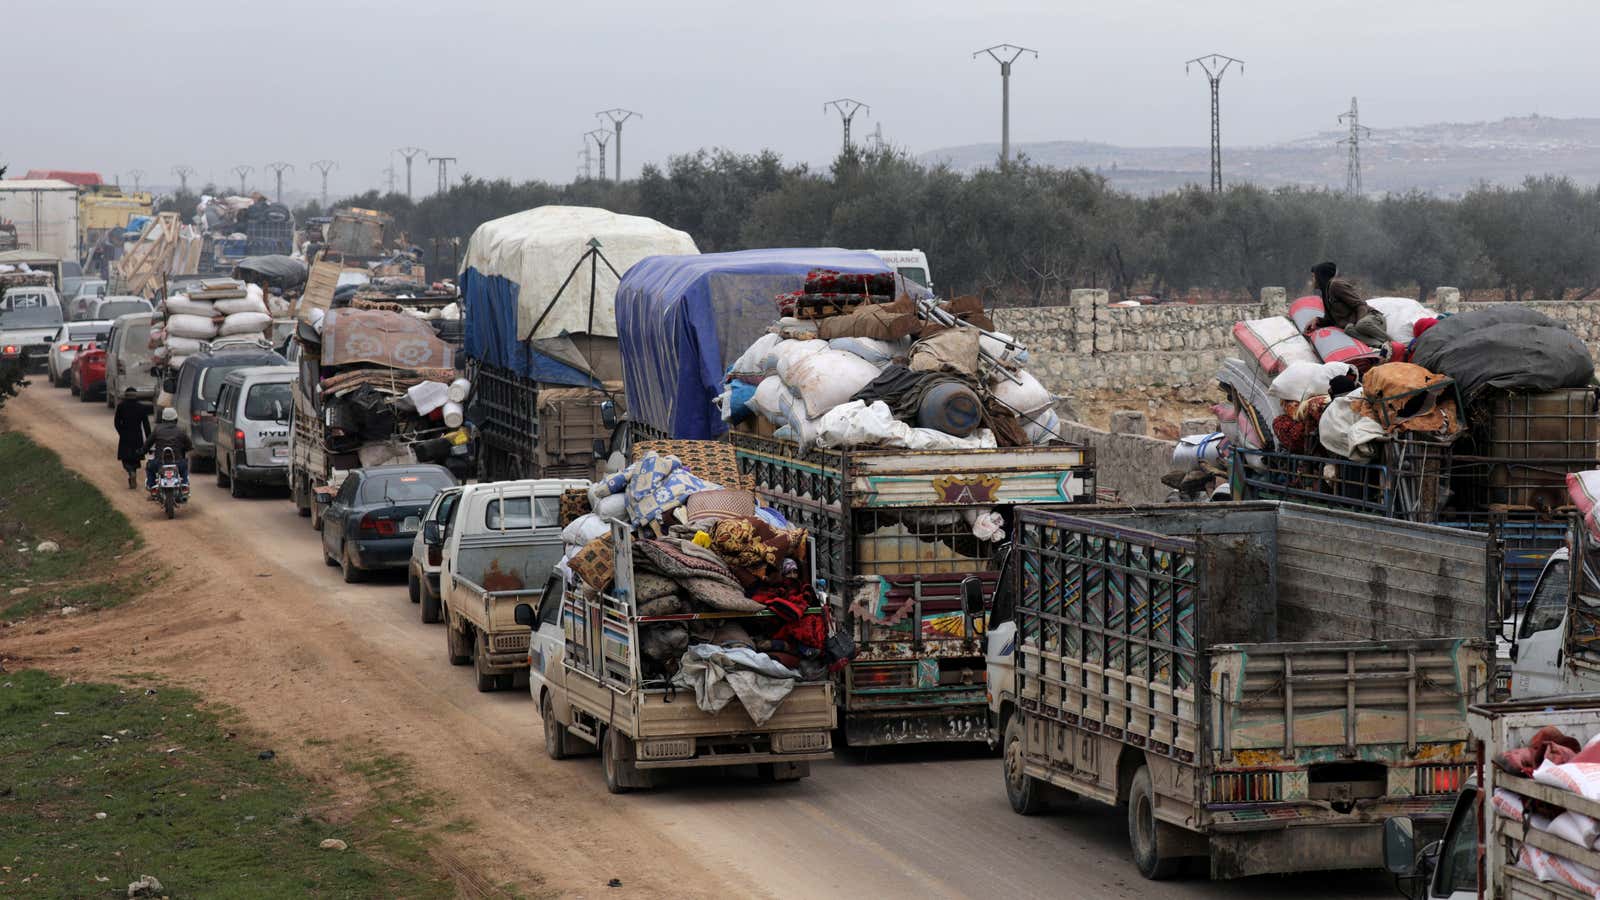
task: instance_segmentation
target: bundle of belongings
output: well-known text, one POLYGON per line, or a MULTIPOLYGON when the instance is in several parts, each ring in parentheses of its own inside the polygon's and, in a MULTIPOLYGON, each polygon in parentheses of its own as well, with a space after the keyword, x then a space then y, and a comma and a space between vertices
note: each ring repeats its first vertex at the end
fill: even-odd
POLYGON ((289 306, 279 297, 267 297, 260 286, 225 278, 202 280, 198 288, 166 297, 154 309, 149 341, 153 364, 175 370, 188 358, 225 339, 235 342, 250 342, 270 349, 273 318, 288 316, 289 306))
MULTIPOLYGON (((1498 754, 1491 763, 1501 771, 1592 800, 1600 800, 1600 733, 1582 742, 1552 725, 1539 729, 1525 745, 1498 754)), ((1498 786, 1489 799, 1497 815, 1589 850, 1600 849, 1600 821, 1578 812, 1498 786)), ((1515 866, 1531 872, 1541 882, 1558 882, 1586 896, 1600 898, 1600 870, 1529 843, 1523 843, 1516 851, 1515 866)))
POLYGON ((812 586, 807 530, 792 525, 775 509, 759 506, 754 492, 707 481, 685 467, 676 456, 646 450, 622 471, 592 485, 584 495, 563 499, 565 557, 557 567, 579 591, 614 591, 619 567, 610 523, 623 522, 630 530, 633 603, 638 622, 640 668, 645 680, 693 690, 699 708, 715 714, 736 698, 759 726, 769 720, 798 681, 824 680, 831 669, 845 666, 855 651, 846 637, 835 631, 812 586))
POLYGON ((312 324, 302 323, 296 330, 302 345, 300 389, 316 391, 313 408, 320 410, 328 451, 347 458, 336 468, 426 462, 446 464, 466 454, 470 435, 463 422, 471 384, 454 368, 454 351, 424 323, 403 314, 379 310, 338 309, 315 313, 312 324))
POLYGON ((718 403, 723 419, 735 428, 791 441, 805 448, 875 447, 921 449, 971 449, 1044 444, 1059 440, 1060 421, 1054 408, 1055 397, 1024 369, 1028 351, 1007 335, 998 332, 975 296, 944 300, 898 294, 893 273, 851 274, 815 269, 808 274, 803 289, 775 297, 778 320, 729 367, 718 403))

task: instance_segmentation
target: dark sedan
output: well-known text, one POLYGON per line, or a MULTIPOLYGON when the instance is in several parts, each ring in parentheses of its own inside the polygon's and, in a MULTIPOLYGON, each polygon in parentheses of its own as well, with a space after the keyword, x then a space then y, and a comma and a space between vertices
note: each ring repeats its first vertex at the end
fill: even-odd
POLYGON ((438 490, 458 484, 455 478, 446 468, 436 465, 397 465, 351 470, 322 514, 321 537, 325 560, 329 565, 340 566, 345 582, 360 582, 368 572, 386 569, 404 569, 410 560, 414 538, 424 514, 438 490))

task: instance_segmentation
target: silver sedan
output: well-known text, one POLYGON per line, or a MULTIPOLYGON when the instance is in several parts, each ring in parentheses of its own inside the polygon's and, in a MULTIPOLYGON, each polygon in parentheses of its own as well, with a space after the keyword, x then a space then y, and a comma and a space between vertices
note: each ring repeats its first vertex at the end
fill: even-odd
POLYGON ((52 340, 47 363, 50 382, 55 387, 68 387, 73 361, 79 351, 104 347, 112 323, 108 320, 90 320, 66 323, 61 326, 52 340))

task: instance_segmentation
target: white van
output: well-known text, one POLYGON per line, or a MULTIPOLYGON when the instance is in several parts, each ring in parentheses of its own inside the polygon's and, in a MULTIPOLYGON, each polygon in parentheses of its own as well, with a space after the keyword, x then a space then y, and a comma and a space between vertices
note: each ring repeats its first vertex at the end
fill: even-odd
POLYGON ((152 317, 152 313, 137 313, 119 317, 113 321, 106 347, 106 406, 113 407, 122 400, 126 389, 134 389, 136 399, 151 401, 156 398, 158 383, 151 369, 151 351, 149 345, 152 317))
POLYGON ((223 378, 216 406, 215 461, 217 484, 229 488, 231 496, 241 497, 253 486, 287 486, 289 421, 293 404, 290 383, 298 369, 285 364, 234 369, 223 378))
POLYGON ((926 254, 922 250, 912 249, 910 250, 870 250, 866 251, 877 256, 902 276, 933 291, 934 287, 926 254))

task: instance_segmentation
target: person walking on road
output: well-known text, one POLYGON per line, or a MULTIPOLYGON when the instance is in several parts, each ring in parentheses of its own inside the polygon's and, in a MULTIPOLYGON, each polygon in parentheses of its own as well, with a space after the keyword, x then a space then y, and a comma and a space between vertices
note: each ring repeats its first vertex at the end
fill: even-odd
POLYGON ((161 463, 161 453, 168 448, 173 450, 179 474, 186 485, 189 479, 189 469, 187 455, 193 448, 192 440, 177 424, 177 411, 170 407, 161 410, 161 421, 150 434, 141 448, 140 456, 151 455, 146 467, 146 490, 154 488, 156 473, 161 463))
POLYGON ((135 389, 129 388, 115 409, 114 423, 118 436, 117 456, 126 471, 129 490, 136 487, 135 475, 142 460, 143 448, 151 430, 149 420, 151 410, 148 405, 136 399, 135 389))

